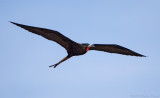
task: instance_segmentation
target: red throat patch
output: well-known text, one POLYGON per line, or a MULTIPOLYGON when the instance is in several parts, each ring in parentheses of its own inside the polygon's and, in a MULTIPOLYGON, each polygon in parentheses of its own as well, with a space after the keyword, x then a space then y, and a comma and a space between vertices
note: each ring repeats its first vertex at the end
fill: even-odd
POLYGON ((91 48, 89 47, 87 47, 86 52, 91 48))

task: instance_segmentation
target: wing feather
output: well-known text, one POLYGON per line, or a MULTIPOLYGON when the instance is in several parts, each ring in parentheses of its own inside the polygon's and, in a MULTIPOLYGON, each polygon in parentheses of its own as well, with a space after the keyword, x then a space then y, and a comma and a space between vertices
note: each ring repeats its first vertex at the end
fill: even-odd
POLYGON ((72 46, 74 44, 79 44, 75 42, 63 35, 58 32, 59 31, 51 30, 43 28, 36 27, 24 25, 13 22, 10 22, 18 26, 31 32, 42 36, 49 40, 55 41, 56 42, 66 49, 67 50, 69 50, 69 45, 71 42, 72 46))
POLYGON ((90 47, 90 50, 95 50, 107 52, 112 53, 116 53, 125 55, 136 56, 145 57, 145 56, 135 52, 131 50, 126 48, 119 45, 111 44, 93 44, 93 47, 90 47))

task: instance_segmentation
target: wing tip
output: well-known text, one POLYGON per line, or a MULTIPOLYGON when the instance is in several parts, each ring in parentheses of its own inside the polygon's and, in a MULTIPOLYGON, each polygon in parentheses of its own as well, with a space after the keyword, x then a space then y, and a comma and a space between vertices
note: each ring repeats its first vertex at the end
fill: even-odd
POLYGON ((137 55, 133 55, 131 56, 143 57, 147 57, 147 56, 139 54, 135 54, 137 55))
POLYGON ((144 55, 140 55, 142 56, 138 56, 141 57, 148 57, 144 55))
POLYGON ((18 25, 20 24, 10 21, 9 22, 16 25, 18 25))
POLYGON ((149 57, 144 55, 143 55, 140 57, 149 57))
POLYGON ((21 24, 10 21, 9 22, 11 23, 24 29, 26 28, 24 27, 30 27, 22 24, 21 24))
POLYGON ((9 20, 10 23, 15 24, 17 23, 10 21, 9 20))

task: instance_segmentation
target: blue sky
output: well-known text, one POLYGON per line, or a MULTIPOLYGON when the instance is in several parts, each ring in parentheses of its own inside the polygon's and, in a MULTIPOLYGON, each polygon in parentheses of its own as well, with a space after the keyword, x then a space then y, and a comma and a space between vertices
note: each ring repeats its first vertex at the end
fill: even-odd
POLYGON ((0 52, 0 98, 141 98, 147 96, 147 98, 160 98, 160 64, 159 59, 160 51, 160 1, 158 0, 0 0, 0 10, 1 14, 0 23, 1 28, 0 45, 1 45, 0 52), (146 58, 134 57, 95 51, 89 51, 86 55, 74 57, 59 65, 56 69, 50 68, 48 66, 53 65, 67 55, 66 50, 56 43, 22 29, 8 22, 12 21, 23 24, 40 27, 56 30, 75 41, 80 43, 115 44, 121 45, 147 56, 146 58))

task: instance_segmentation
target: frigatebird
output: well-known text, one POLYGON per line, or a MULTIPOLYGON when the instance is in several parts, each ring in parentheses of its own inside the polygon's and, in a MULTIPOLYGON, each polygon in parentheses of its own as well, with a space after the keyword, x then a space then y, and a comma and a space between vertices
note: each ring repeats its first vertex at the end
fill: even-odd
POLYGON ((61 34, 60 32, 53 30, 42 28, 30 26, 25 25, 13 22, 10 22, 18 26, 31 32, 42 36, 49 40, 55 41, 55 42, 59 44, 64 48, 65 48, 68 54, 67 56, 62 59, 62 60, 55 64, 48 67, 52 67, 57 68, 55 67, 59 65, 59 64, 73 56, 83 55, 84 54, 89 50, 95 50, 107 52, 112 53, 118 53, 118 54, 134 56, 145 57, 145 56, 135 52, 131 50, 126 48, 119 45, 113 44, 95 44, 89 45, 91 44, 85 43, 81 44, 76 42, 61 34))

